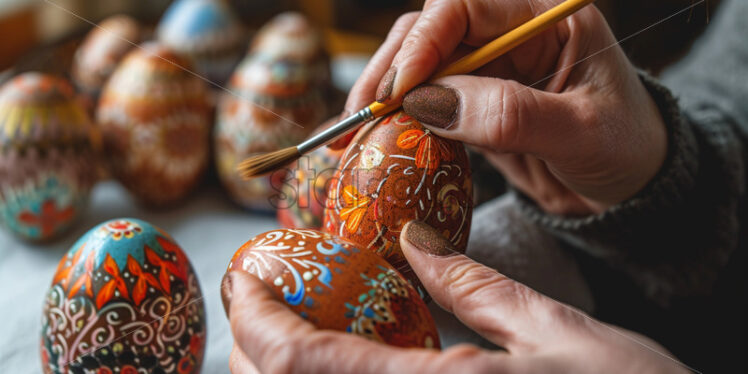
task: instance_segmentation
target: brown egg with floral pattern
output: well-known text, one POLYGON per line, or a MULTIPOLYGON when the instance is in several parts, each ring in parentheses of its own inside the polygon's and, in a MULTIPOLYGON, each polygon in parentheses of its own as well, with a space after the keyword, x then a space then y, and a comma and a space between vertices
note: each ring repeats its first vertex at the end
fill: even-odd
POLYGON ((149 42, 131 52, 112 75, 102 92, 97 113, 97 123, 100 127, 112 174, 142 202, 150 206, 170 205, 184 198, 200 181, 209 160, 210 110, 206 86, 203 81, 192 73, 189 61, 160 44, 149 42))
POLYGON ((246 242, 234 255, 226 271, 243 271, 255 275, 268 285, 292 310, 319 328, 348 332, 375 341, 401 347, 440 348, 437 329, 427 307, 414 288, 395 269, 379 256, 335 235, 315 230, 289 229, 279 229, 258 235, 246 242))
POLYGON ((399 245, 399 236, 403 226, 410 220, 422 221, 434 227, 460 251, 466 251, 471 222, 473 206, 473 190, 468 156, 462 143, 442 138, 432 133, 417 121, 400 110, 362 128, 346 149, 328 191, 324 227, 325 231, 336 234, 380 255, 411 281, 424 297, 425 291, 404 257, 399 245))

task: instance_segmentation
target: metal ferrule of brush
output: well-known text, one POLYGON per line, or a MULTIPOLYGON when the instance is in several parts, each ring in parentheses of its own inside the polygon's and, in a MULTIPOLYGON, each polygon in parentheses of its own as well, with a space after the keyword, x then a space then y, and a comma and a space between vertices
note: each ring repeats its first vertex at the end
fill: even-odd
POLYGON ((356 113, 348 117, 316 135, 306 140, 297 146, 298 154, 305 154, 331 141, 353 129, 359 124, 374 119, 374 116, 369 107, 365 107, 356 113))

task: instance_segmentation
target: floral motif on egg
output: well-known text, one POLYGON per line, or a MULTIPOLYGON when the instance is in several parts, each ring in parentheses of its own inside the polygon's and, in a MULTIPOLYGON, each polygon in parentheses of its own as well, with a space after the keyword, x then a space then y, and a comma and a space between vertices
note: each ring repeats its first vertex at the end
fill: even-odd
POLYGON ((420 292, 424 292, 417 278, 408 265, 399 247, 399 234, 405 224, 411 220, 423 221, 438 229, 460 251, 466 250, 472 214, 472 186, 470 170, 466 152, 460 143, 439 137, 431 132, 414 119, 401 111, 387 116, 361 130, 346 151, 328 192, 324 226, 325 230, 352 241, 381 255, 412 282, 420 292))
POLYGON ((102 94, 98 110, 97 117, 108 152, 110 167, 115 177, 142 201, 150 205, 169 205, 185 197, 199 182, 208 162, 210 124, 207 91, 202 81, 183 69, 189 69, 189 63, 169 49, 154 43, 146 43, 141 49, 131 52, 112 76, 102 94))
POLYGON ((14 233, 25 239, 38 241, 51 239, 71 226, 87 204, 89 191, 97 178, 95 160, 101 138, 82 107, 74 98, 72 86, 62 78, 36 73, 25 73, 5 84, 0 91, 0 222, 14 233))
POLYGON ((284 229, 265 233, 253 238, 235 253, 228 270, 242 270, 255 275, 272 287, 294 311, 320 328, 344 331, 387 344, 406 347, 439 347, 438 333, 426 306, 417 293, 401 275, 380 258, 369 252, 363 252, 350 242, 329 234, 314 230, 292 229, 284 229))
POLYGON ((196 373, 200 370, 205 344, 205 316, 201 293, 197 279, 184 253, 168 234, 145 222, 133 219, 121 219, 107 222, 95 227, 82 237, 60 261, 45 301, 42 322, 41 355, 44 373, 86 372, 109 373, 142 372, 157 373, 196 373))

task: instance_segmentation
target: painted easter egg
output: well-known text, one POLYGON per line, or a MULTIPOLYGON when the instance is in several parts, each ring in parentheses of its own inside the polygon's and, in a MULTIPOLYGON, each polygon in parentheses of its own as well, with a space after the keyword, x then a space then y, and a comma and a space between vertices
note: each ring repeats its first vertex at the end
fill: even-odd
POLYGON ((60 261, 45 299, 42 318, 41 347, 42 368, 45 373, 199 373, 204 351, 206 335, 205 312, 198 280, 185 254, 169 234, 146 222, 135 219, 115 219, 96 226, 81 237, 60 261))
POLYGON ((190 58, 199 72, 215 83, 221 84, 227 80, 243 55, 247 40, 245 30, 228 4, 222 0, 176 0, 166 11, 157 28, 157 39, 179 53, 190 58))
POLYGON ((336 172, 338 164, 342 155, 342 151, 337 151, 322 147, 300 158, 290 169, 290 174, 283 184, 277 212, 277 219, 281 226, 287 228, 318 229, 322 228, 328 189, 329 184, 336 172))
POLYGON ((261 28, 253 40, 250 49, 250 53, 260 58, 272 60, 291 60, 307 64, 311 72, 312 84, 322 86, 330 83, 329 59, 323 47, 323 39, 320 31, 304 15, 294 12, 285 12, 276 16, 261 28))
POLYGON ((83 108, 75 99, 72 85, 61 77, 37 73, 24 73, 4 84, 0 89, 0 222, 15 234, 27 240, 42 241, 50 239, 63 232, 74 223, 87 204, 90 190, 97 178, 95 159, 100 148, 100 138, 98 132, 83 108))
POLYGON ((402 347, 419 347, 436 348, 440 346, 437 330, 427 307, 414 288, 382 258, 345 240, 333 235, 314 230, 280 229, 258 235, 243 245, 234 255, 228 267, 228 271, 237 270, 248 272, 260 278, 294 311, 321 329, 328 329, 349 332, 376 341, 402 347))
POLYGON ((210 111, 205 83, 183 68, 189 69, 190 63, 166 47, 150 42, 131 52, 114 72, 102 92, 97 113, 97 123, 102 132, 112 174, 142 202, 153 207, 172 204, 186 196, 199 182, 209 159, 210 111))
POLYGON ((399 244, 399 235, 403 226, 410 220, 420 220, 439 230, 459 251, 465 252, 469 236, 473 205, 471 173, 467 155, 462 143, 442 138, 432 133, 413 118, 401 111, 389 115, 362 128, 346 149, 328 193, 324 229, 351 241, 382 256, 413 283, 419 291, 424 291, 401 251, 399 244))
POLYGON ((323 91, 316 83, 317 67, 305 61, 288 56, 253 52, 244 59, 231 78, 228 88, 233 92, 223 94, 219 101, 214 144, 218 174, 234 201, 246 208, 273 212, 277 206, 271 199, 278 194, 285 174, 277 173, 270 177, 256 178, 245 182, 236 170, 239 163, 248 157, 260 153, 268 152, 295 145, 304 140, 327 115, 323 91))
POLYGON ((79 90, 85 97, 87 108, 93 113, 100 92, 107 79, 111 76, 117 65, 125 56, 141 39, 140 25, 133 18, 123 15, 118 15, 107 18, 91 30, 76 52, 73 61, 71 74, 74 82, 79 90))

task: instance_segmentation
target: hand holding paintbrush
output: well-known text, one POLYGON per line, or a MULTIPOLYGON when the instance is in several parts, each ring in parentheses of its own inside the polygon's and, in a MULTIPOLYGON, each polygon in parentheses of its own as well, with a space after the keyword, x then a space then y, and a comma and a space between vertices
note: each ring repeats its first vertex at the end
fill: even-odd
MULTIPOLYGON (((239 165, 238 170, 245 179, 269 173, 294 161, 302 155, 311 151, 320 146, 331 142, 341 135, 355 128, 365 122, 381 116, 398 108, 402 104, 398 101, 392 101, 381 103, 377 101, 371 104, 300 144, 277 151, 252 157, 245 160, 239 165)), ((450 65, 435 75, 432 79, 453 75, 469 73, 504 54, 519 45, 535 36, 564 18, 572 14, 595 0, 568 0, 514 29, 450 65)), ((385 87, 387 95, 378 96, 390 96, 392 87, 385 87)), ((379 100, 386 97, 378 97, 379 100)))

